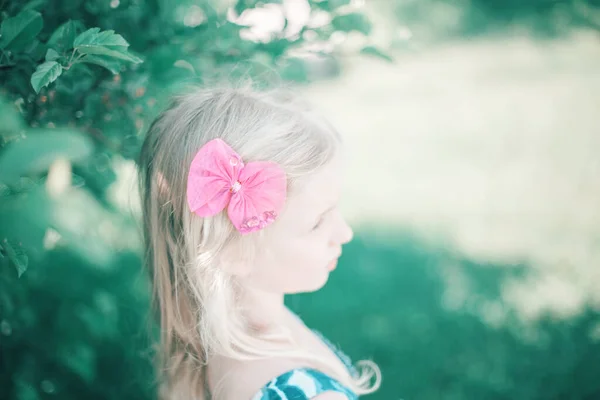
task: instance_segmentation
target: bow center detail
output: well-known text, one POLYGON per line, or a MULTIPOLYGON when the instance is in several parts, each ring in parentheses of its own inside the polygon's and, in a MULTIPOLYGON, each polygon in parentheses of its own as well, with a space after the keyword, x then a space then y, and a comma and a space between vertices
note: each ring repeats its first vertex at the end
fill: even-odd
POLYGON ((231 192, 235 194, 236 193, 240 190, 241 186, 241 184, 240 182, 236 180, 233 184, 230 189, 231 192))

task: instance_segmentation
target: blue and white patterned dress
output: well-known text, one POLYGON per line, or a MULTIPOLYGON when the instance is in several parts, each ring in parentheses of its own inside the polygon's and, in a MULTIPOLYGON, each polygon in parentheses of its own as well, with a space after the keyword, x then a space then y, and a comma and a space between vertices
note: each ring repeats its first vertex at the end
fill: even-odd
MULTIPOLYGON (((349 400, 358 400, 358 395, 332 377, 315 369, 306 367, 294 369, 274 378, 269 382, 257 393, 250 400, 306 400, 311 399, 322 393, 331 391, 345 394, 349 400)), ((333 351, 349 370, 351 374, 356 377, 358 372, 347 355, 334 345, 318 331, 313 329, 312 331, 333 351)))

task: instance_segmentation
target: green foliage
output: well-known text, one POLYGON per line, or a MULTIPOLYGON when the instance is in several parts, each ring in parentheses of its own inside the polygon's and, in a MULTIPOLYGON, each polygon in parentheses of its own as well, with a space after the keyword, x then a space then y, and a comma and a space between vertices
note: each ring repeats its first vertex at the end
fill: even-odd
POLYGON ((17 131, 21 130, 24 126, 22 119, 19 115, 16 108, 14 108, 2 98, 0 98, 0 120, 2 121, 2 125, 0 125, 0 133, 3 133, 3 137, 10 132, 17 131))
POLYGON ((372 27, 370 22, 364 15, 356 13, 352 13, 348 14, 339 15, 335 16, 331 22, 334 29, 347 32, 354 31, 358 31, 364 34, 368 35, 371 31, 372 27))
POLYGON ((323 10, 330 11, 338 9, 340 7, 349 5, 351 2, 351 0, 321 0, 323 1, 318 1, 313 4, 318 8, 323 10))
POLYGON ((91 28, 74 39, 73 48, 83 54, 95 54, 137 63, 143 62, 140 58, 128 53, 127 49, 129 45, 121 35, 116 34, 111 30, 100 32, 100 28, 91 28))
MULTIPOLYGON (((152 338, 147 338, 148 281, 141 273, 140 246, 137 217, 118 197, 134 188, 116 190, 123 181, 122 171, 132 165, 146 129, 170 93, 187 84, 209 82, 216 77, 275 76, 302 83, 329 76, 306 59, 292 56, 290 51, 306 45, 305 28, 294 37, 277 32, 267 41, 249 41, 240 34, 245 27, 228 18, 222 2, 203 0, 155 0, 144 2, 129 0, 31 0, 3 0, 0 6, 0 261, 0 399, 78 398, 151 398, 155 396, 150 363, 152 338)), ((329 12, 335 24, 319 32, 319 40, 327 41, 336 30, 369 32, 370 23, 344 0, 310 1, 311 6, 329 12)), ((253 0, 239 0, 232 6, 237 14, 264 4, 253 0)), ((327 72, 340 70, 334 54, 329 54, 327 72)))
POLYGON ((83 160, 91 155, 93 148, 93 144, 90 138, 78 131, 56 128, 58 129, 40 129, 30 130, 26 140, 19 141, 6 148, 0 159, 0 181, 7 183, 13 183, 23 176, 47 172, 54 161, 60 158, 65 158, 74 162, 83 160))
MULTIPOLYGON (((37 67, 35 72, 31 75, 31 84, 37 94, 41 88, 46 86, 53 82, 61 75, 63 71, 63 67, 57 62, 52 60, 53 61, 47 61, 37 67)), ((53 49, 49 49, 47 55, 54 59, 58 59, 58 53, 54 52, 52 53, 53 49)))
POLYGON ((53 32, 48 41, 49 50, 53 50, 56 54, 63 53, 70 48, 71 48, 74 43, 77 36, 77 32, 80 32, 84 30, 83 24, 79 21, 68 20, 68 21, 61 25, 53 32))
POLYGON ((43 21, 40 13, 29 10, 24 10, 14 17, 4 20, 0 29, 1 36, 0 41, 0 48, 15 51, 24 50, 28 43, 35 39, 38 34, 41 30, 43 25, 43 21))
POLYGON ((417 32, 421 39, 446 40, 457 37, 467 37, 514 30, 526 31, 541 37, 554 37, 566 34, 574 28, 583 28, 600 30, 600 2, 596 0, 455 0, 450 2, 445 0, 393 0, 396 17, 401 24, 417 32))
POLYGON ((11 241, 5 238, 1 244, 0 242, 0 251, 8 260, 16 270, 19 278, 26 271, 28 264, 28 258, 21 248, 11 241))
POLYGON ((380 49, 374 46, 366 46, 361 49, 361 53, 364 54, 375 56, 377 57, 385 60, 391 62, 393 61, 393 58, 388 54, 384 52, 380 49))

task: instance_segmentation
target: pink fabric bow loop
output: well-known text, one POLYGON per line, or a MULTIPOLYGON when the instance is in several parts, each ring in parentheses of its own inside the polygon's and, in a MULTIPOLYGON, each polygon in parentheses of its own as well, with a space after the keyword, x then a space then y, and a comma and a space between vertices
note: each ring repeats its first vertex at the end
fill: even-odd
POLYGON ((245 234, 262 229, 273 222, 277 217, 285 203, 287 182, 285 173, 279 165, 273 162, 263 161, 244 163, 240 156, 228 145, 222 139, 213 139, 205 144, 196 154, 190 166, 187 184, 187 201, 192 212, 202 217, 212 216, 227 208, 228 215, 233 224, 240 233, 245 234))

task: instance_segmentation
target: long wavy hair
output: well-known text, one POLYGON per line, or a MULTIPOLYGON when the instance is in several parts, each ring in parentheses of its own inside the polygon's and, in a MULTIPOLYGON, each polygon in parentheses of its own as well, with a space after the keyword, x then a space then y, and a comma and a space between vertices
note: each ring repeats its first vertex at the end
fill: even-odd
MULTIPOLYGON (((365 359, 355 363, 359 374, 355 376, 324 358, 299 350, 288 333, 275 334, 250 329, 238 301, 245 288, 223 268, 222 250, 233 248, 251 262, 264 237, 263 231, 243 236, 233 227, 225 212, 204 219, 190 212, 185 197, 188 168, 195 154, 202 145, 215 138, 222 138, 247 161, 269 160, 278 163, 284 170, 288 179, 288 196, 292 196, 302 186, 303 178, 317 171, 331 160, 341 143, 341 136, 331 125, 289 89, 255 89, 252 83, 245 82, 234 87, 230 84, 205 88, 195 86, 172 97, 169 105, 150 125, 138 159, 139 190, 141 197, 145 262, 150 272, 153 290, 153 316, 159 321, 160 333, 156 363, 160 399, 207 399, 205 372, 208 360, 213 353, 244 360, 287 356, 308 360, 359 394, 366 394, 377 390, 381 381, 380 370, 374 362, 365 359)), ((213 388, 213 397, 217 398, 221 387, 213 388)))

